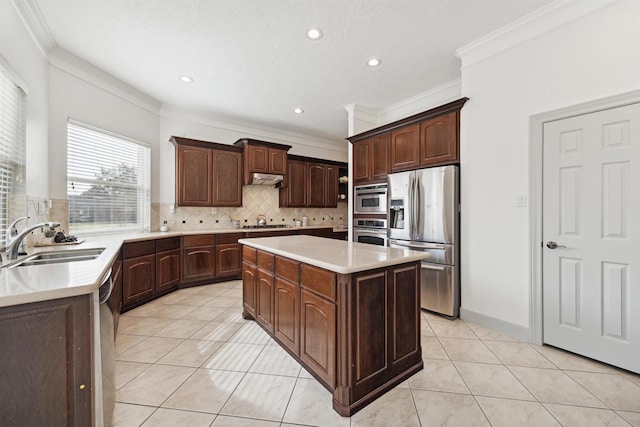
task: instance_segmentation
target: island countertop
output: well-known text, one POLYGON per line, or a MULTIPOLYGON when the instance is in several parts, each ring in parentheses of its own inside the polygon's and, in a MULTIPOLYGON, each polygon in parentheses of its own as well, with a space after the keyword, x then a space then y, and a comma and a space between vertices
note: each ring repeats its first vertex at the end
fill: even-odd
POLYGON ((430 255, 424 252, 384 247, 375 245, 344 241, 304 235, 295 235, 293 236, 271 237, 240 239, 239 243, 331 271, 342 274, 347 274, 416 261, 427 259, 430 255))

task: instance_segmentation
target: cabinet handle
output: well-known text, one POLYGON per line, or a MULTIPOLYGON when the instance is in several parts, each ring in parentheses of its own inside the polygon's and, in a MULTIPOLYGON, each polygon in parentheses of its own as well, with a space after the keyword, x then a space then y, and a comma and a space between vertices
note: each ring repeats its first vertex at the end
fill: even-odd
POLYGON ((86 386, 84 385, 86 384, 82 384, 78 387, 82 390, 84 390, 86 386))

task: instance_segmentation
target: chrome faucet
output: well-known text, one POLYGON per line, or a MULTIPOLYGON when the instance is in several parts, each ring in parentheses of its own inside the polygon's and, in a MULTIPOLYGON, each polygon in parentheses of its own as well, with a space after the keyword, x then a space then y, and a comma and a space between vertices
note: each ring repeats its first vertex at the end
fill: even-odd
POLYGON ((19 221, 30 218, 26 216, 17 219, 6 229, 6 256, 8 260, 13 260, 17 259, 19 248, 22 243, 24 238, 32 231, 38 228, 48 228, 52 231, 61 224, 57 222, 45 222, 25 227, 19 234, 16 227, 16 226, 19 221))

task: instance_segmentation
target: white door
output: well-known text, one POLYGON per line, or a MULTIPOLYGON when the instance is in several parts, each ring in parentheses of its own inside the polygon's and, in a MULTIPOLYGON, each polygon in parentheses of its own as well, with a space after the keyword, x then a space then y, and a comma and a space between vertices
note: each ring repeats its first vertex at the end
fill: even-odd
POLYGON ((545 123, 543 142, 543 338, 545 343, 629 370, 640 373, 640 103, 545 123))

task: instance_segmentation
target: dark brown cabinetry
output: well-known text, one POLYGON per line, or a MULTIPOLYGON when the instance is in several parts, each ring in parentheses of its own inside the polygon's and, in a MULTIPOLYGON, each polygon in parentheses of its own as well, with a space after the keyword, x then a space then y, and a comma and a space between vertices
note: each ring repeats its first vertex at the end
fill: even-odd
POLYGON ((176 147, 176 203, 180 206, 223 206, 238 207, 242 206, 242 148, 221 144, 172 136, 171 140, 176 147))
POLYGON ((304 207, 308 204, 307 200, 308 195, 307 191, 308 185, 307 166, 307 162, 295 160, 288 160, 288 172, 286 178, 286 186, 280 189, 280 207, 304 207))
POLYGON ((280 207, 336 207, 338 200, 339 176, 341 168, 346 171, 346 165, 338 162, 323 161, 319 159, 296 156, 289 156, 288 171, 284 186, 280 190, 280 207))
POLYGON ((220 277, 235 276, 241 273, 242 261, 242 246, 238 242, 242 235, 241 233, 232 233, 228 234, 220 234, 216 236, 216 277, 220 277))
POLYGON ((275 282, 274 269, 274 255, 263 251, 257 250, 257 272, 256 291, 257 295, 256 302, 256 320, 267 330, 273 334, 274 297, 274 286, 275 282))
POLYGON ((283 175, 287 175, 287 152, 292 146, 246 138, 235 141, 234 146, 242 147, 244 151, 244 184, 252 184, 252 173, 259 173, 283 175))
POLYGON ((457 163, 460 161, 459 152, 459 132, 460 110, 468 99, 462 98, 458 100, 380 127, 349 138, 353 145, 353 161, 354 183, 360 183, 368 181, 379 181, 385 179, 388 173, 415 169, 424 167, 457 163))
POLYGON ((274 335, 293 353, 299 355, 300 304, 299 271, 300 263, 296 261, 283 257, 277 256, 275 260, 275 271, 274 324, 274 335))
POLYGON ((193 235, 191 236, 183 236, 182 247, 183 245, 182 262, 183 266, 182 273, 182 283, 197 282, 213 279, 216 277, 215 268, 215 235, 193 235))
POLYGON ((256 318, 257 294, 257 250, 243 245, 242 252, 243 256, 242 269, 243 295, 243 317, 254 319, 256 318))
MULTIPOLYGON (((309 181, 307 189, 308 193, 308 207, 326 207, 327 179, 327 167, 325 164, 313 163, 309 163, 307 168, 309 181)), ((336 178, 336 186, 337 184, 337 176, 336 178)))
POLYGON ((74 297, 0 308, 0 340, 2 347, 0 394, 0 425, 27 426, 92 426, 92 363, 90 294, 74 297))
POLYGON ((157 292, 163 292, 178 288, 181 279, 180 268, 181 253, 180 249, 176 249, 159 253, 156 254, 157 280, 157 292))

